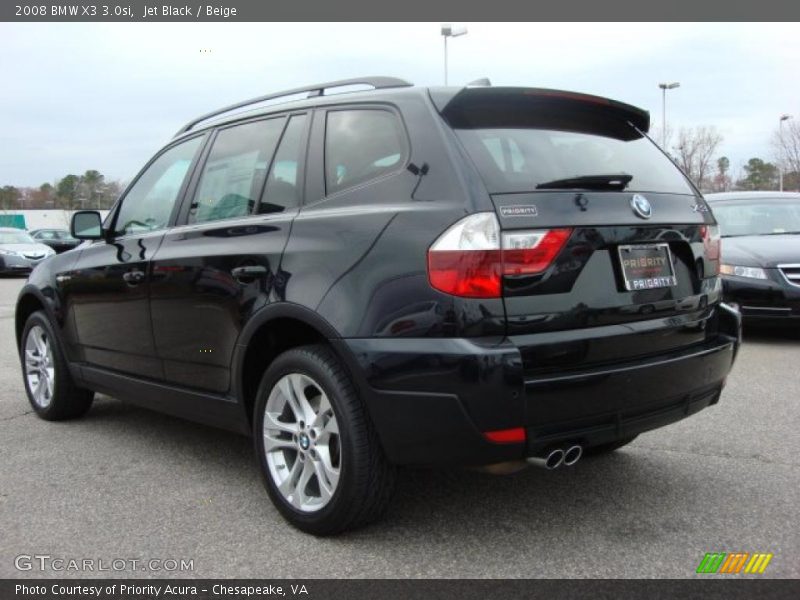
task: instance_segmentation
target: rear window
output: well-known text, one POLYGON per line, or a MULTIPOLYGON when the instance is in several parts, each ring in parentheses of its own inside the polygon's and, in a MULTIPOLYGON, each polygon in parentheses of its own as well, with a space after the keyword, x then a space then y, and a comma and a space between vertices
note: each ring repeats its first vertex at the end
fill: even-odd
POLYGON ((521 128, 480 128, 455 130, 481 175, 490 193, 524 192, 536 190, 538 185, 562 179, 607 174, 625 174, 633 176, 625 191, 694 194, 693 190, 680 172, 672 163, 650 140, 640 134, 626 140, 596 134, 562 130, 519 127, 521 128))

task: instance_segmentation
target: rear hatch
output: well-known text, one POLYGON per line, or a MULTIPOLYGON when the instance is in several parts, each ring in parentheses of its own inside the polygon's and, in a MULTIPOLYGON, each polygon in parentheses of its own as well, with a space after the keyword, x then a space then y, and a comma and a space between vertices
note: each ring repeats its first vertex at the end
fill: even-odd
POLYGON ((637 108, 601 98, 566 92, 519 88, 467 88, 456 94, 432 91, 431 96, 486 185, 500 226, 504 256, 544 239, 560 246, 546 265, 504 271, 502 287, 509 336, 521 347, 527 376, 631 360, 704 343, 712 333, 708 320, 719 297, 718 266, 718 239, 715 223, 703 199, 669 158, 646 136, 650 115, 637 108))

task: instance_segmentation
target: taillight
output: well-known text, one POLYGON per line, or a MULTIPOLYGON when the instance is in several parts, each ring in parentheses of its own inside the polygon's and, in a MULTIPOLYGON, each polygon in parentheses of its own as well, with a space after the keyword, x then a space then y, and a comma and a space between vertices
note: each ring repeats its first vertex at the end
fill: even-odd
POLYGON ((551 264, 563 247, 571 233, 571 229, 553 229, 542 231, 518 232, 502 233, 503 257, 503 274, 508 275, 523 275, 541 273, 551 264))
POLYGON ((701 226, 701 237, 703 241, 705 254, 708 261, 712 262, 714 269, 713 276, 719 275, 720 265, 721 239, 719 227, 715 225, 711 226, 701 226))
POLYGON ((569 238, 572 229, 559 229, 528 231, 516 231, 501 233, 499 224, 494 213, 477 213, 462 219, 445 231, 428 250, 429 279, 434 288, 452 295, 477 298, 496 298, 502 295, 502 275, 529 275, 543 272, 550 266, 569 238))

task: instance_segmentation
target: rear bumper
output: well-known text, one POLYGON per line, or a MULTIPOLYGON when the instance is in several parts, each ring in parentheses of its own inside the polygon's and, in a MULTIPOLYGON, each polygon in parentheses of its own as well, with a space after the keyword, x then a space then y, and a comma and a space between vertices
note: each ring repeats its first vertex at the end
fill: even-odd
POLYGON ((673 423, 717 402, 740 343, 740 320, 737 312, 718 306, 718 332, 704 343, 642 359, 560 374, 526 377, 520 348, 513 339, 346 339, 336 341, 361 391, 389 459, 398 464, 476 465, 522 459, 555 444, 574 442, 589 446, 605 443, 673 423), (524 443, 495 443, 487 441, 482 432, 524 427, 528 436, 524 443))

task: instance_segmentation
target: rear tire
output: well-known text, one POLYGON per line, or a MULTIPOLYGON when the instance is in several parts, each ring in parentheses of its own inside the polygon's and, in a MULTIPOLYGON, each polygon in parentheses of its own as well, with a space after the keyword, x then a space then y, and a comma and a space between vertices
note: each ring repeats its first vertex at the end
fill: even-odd
POLYGON ((24 327, 19 350, 26 392, 30 403, 37 415, 46 420, 57 421, 80 417, 90 409, 94 396, 94 392, 78 387, 73 380, 65 357, 62 352, 55 332, 44 312, 38 311, 30 315, 24 327))
POLYGON ((612 452, 633 442, 639 435, 635 435, 609 443, 587 448, 584 449, 584 455, 589 456, 593 456, 605 454, 612 452))
POLYGON ((395 469, 387 460, 363 403, 343 366, 327 345, 314 345, 292 349, 278 356, 264 374, 257 393, 254 418, 254 441, 264 483, 271 500, 286 519, 299 530, 316 535, 331 535, 363 526, 381 517, 389 505, 395 487, 395 469))

